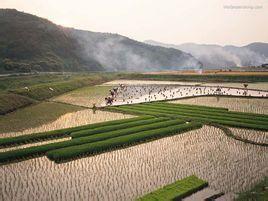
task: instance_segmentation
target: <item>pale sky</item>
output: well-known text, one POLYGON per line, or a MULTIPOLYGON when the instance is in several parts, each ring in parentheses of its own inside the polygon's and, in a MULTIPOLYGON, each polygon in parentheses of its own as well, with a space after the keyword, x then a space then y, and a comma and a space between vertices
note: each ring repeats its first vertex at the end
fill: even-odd
POLYGON ((224 45, 229 44, 238 45, 244 45, 253 42, 268 42, 268 0, 0 0, 0 8, 12 8, 46 18, 58 24, 70 27, 92 31, 116 33, 141 41, 150 39, 166 43, 179 44, 188 42, 192 42, 204 44, 219 44, 224 45))

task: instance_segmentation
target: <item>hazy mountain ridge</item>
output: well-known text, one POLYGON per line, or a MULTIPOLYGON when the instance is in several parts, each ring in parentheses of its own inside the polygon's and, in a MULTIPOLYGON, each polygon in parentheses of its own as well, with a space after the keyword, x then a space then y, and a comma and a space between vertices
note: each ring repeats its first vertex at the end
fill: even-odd
POLYGON ((266 57, 268 57, 268 43, 254 42, 256 43, 252 43, 246 46, 245 47, 262 55, 266 57))
POLYGON ((258 66, 268 62, 268 43, 252 43, 248 45, 240 47, 235 46, 231 45, 226 46, 201 44, 190 43, 186 43, 179 45, 170 44, 166 44, 151 40, 144 41, 146 43, 159 46, 175 48, 191 54, 197 59, 202 62, 205 68, 224 68, 244 66, 258 66))
POLYGON ((166 48, 153 46, 133 40, 123 36, 117 34, 101 33, 71 29, 72 36, 78 40, 85 51, 86 56, 92 57, 97 59, 107 69, 111 71, 121 71, 119 70, 137 71, 171 69, 177 69, 186 68, 190 67, 195 68, 202 66, 200 62, 190 55, 179 50, 172 48, 166 48))
POLYGON ((102 70, 115 71, 119 70, 138 71, 168 69, 176 69, 203 66, 200 62, 189 54, 176 49, 157 47, 142 43, 117 34, 100 33, 78 30, 64 27, 54 24, 48 20, 12 9, 0 9, 0 72, 18 72, 41 71, 97 71, 102 70))

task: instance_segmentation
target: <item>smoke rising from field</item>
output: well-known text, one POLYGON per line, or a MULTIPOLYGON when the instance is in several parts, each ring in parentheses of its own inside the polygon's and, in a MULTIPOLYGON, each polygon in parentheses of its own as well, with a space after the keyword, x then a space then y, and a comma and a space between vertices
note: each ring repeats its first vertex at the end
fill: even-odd
POLYGON ((72 30, 72 34, 74 38, 76 38, 82 47, 84 57, 89 58, 93 58, 100 62, 107 70, 112 71, 146 71, 155 70, 170 69, 175 70, 185 68, 198 68, 202 65, 199 61, 189 54, 180 51, 175 49, 169 49, 161 47, 157 47, 149 45, 136 41, 130 39, 126 37, 115 34, 89 32, 76 30, 72 30))
POLYGON ((268 58, 263 55, 260 54, 251 50, 246 47, 241 47, 227 46, 223 48, 225 51, 232 55, 236 58, 238 62, 236 62, 237 66, 258 66, 260 65, 268 62, 268 58))
POLYGON ((246 46, 241 47, 231 46, 209 45, 203 45, 192 43, 187 43, 179 45, 165 44, 159 42, 148 40, 146 43, 154 45, 159 45, 165 47, 170 47, 178 49, 191 54, 197 59, 203 63, 204 67, 219 68, 230 67, 253 66, 260 66, 261 64, 268 63, 268 57, 258 52, 252 50, 246 46))
POLYGON ((193 44, 184 44, 179 46, 180 49, 186 52, 190 53, 199 60, 202 61, 205 67, 220 67, 237 66, 241 66, 241 62, 237 56, 231 54, 223 49, 219 46, 207 45, 202 46, 198 46, 193 44))
POLYGON ((245 66, 258 66, 260 65, 268 62, 268 58, 253 51, 245 47, 241 47, 227 46, 223 47, 219 46, 209 46, 211 45, 205 46, 207 45, 199 46, 186 47, 182 44, 180 49, 182 50, 190 53, 194 56, 199 60, 203 62, 204 66, 213 67, 230 67, 234 66, 238 67, 245 66))
MULTIPOLYGON (((102 64, 108 68, 115 71, 118 70, 124 70, 125 67, 128 71, 141 70, 138 68, 146 68, 149 70, 154 67, 156 66, 160 66, 160 65, 157 60, 153 61, 149 59, 146 55, 142 56, 136 53, 130 48, 125 45, 124 44, 124 38, 120 36, 116 37, 112 37, 97 43, 95 51, 92 52, 95 58, 102 64)), ((85 46, 87 52, 89 52, 89 46, 85 46)))

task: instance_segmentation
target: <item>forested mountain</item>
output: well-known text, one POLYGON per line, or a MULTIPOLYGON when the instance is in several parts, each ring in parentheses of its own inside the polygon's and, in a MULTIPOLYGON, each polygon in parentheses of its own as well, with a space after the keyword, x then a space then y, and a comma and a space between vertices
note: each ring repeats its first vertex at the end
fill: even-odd
POLYGON ((0 59, 1 71, 14 71, 19 72, 21 71, 26 72, 35 70, 36 71, 67 71, 90 70, 101 70, 102 68, 101 64, 93 58, 85 58, 80 56, 81 48, 76 40, 70 36, 69 29, 56 25, 45 19, 11 9, 0 9, 0 59))
POLYGON ((115 71, 140 71, 166 69, 176 69, 202 66, 200 62, 189 54, 176 49, 157 47, 142 43, 117 34, 98 33, 67 28, 57 25, 48 20, 12 9, 0 9, 0 72, 19 72, 42 71, 98 71, 102 70, 115 71))

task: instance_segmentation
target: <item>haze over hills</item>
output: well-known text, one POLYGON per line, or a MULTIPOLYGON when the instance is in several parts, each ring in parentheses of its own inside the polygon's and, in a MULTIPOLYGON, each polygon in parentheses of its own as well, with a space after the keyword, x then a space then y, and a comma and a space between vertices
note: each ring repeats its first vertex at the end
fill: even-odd
POLYGON ((147 40, 145 43, 153 45, 166 47, 170 47, 184 51, 192 55, 201 62, 203 63, 204 68, 225 68, 245 66, 259 66, 263 64, 268 63, 268 43, 252 43, 248 45, 240 47, 230 45, 226 46, 201 44, 190 43, 186 43, 178 45, 170 44, 166 44, 159 42, 151 40, 147 40))
POLYGON ((197 69, 203 66, 203 68, 227 68, 243 66, 258 66, 268 62, 268 43, 252 43, 248 45, 240 47, 230 45, 226 46, 189 43, 185 43, 180 45, 166 44, 150 40, 144 43, 136 41, 124 36, 117 34, 92 32, 59 26, 46 19, 12 9, 0 9, 0 72, 20 72, 43 71, 127 71, 147 71, 164 70, 197 69))
POLYGON ((98 71, 102 70, 113 71, 134 71, 179 69, 184 68, 198 68, 203 64, 189 54, 176 49, 171 48, 157 47, 142 43, 117 34, 100 33, 73 29, 60 26, 53 23, 45 19, 13 9, 0 9, 0 72, 19 72, 42 71, 98 71))
POLYGON ((73 38, 76 38, 84 49, 85 55, 94 58, 100 62, 107 69, 111 71, 123 71, 121 70, 134 71, 163 70, 173 69, 171 70, 186 68, 197 68, 202 65, 199 61, 190 55, 179 50, 172 48, 166 48, 153 46, 133 40, 123 36, 117 34, 101 33, 92 32, 88 31, 84 31, 72 29, 71 31, 73 38))

